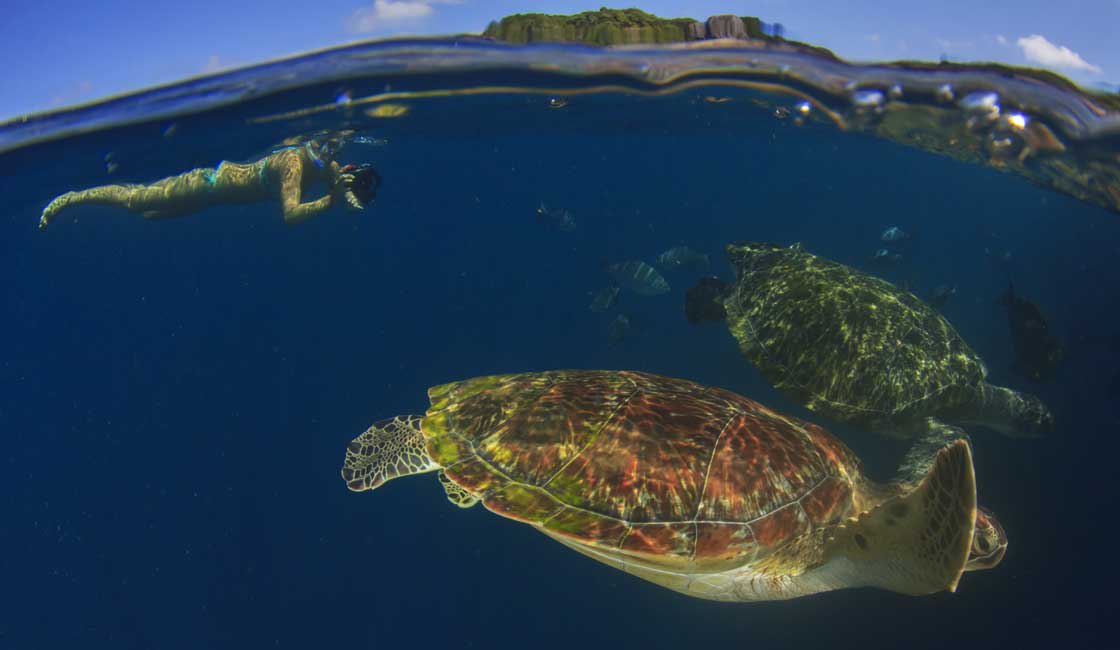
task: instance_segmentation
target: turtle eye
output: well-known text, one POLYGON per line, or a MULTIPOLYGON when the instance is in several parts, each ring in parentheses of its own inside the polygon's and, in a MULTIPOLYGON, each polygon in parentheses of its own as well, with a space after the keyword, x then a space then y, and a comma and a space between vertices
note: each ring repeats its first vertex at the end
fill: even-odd
POLYGON ((980 551, 985 554, 989 553, 991 549, 990 544, 986 537, 982 536, 977 536, 977 545, 980 551))

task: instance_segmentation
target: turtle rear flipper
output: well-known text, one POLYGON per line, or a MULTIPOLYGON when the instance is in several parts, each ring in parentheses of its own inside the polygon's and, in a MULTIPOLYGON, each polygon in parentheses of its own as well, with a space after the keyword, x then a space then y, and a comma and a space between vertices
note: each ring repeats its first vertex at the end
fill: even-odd
POLYGON ((943 449, 958 440, 970 441, 968 434, 960 428, 944 423, 934 418, 926 418, 906 429, 906 432, 914 438, 896 472, 897 480, 912 487, 919 486, 928 474, 943 449))
POLYGON ((970 448, 966 440, 956 440, 938 453, 923 481, 910 492, 887 500, 869 512, 840 526, 829 542, 830 563, 849 586, 874 586, 910 595, 921 595, 945 590, 954 591, 969 558, 977 512, 975 479, 970 448))
POLYGON ((397 416, 377 422, 348 444, 341 476, 352 491, 374 490, 385 482, 398 477, 437 470, 441 467, 428 454, 424 437, 419 428, 421 416, 397 416))
POLYGON ((441 470, 438 475, 438 479, 443 487, 448 498, 452 503, 461 508, 469 508, 477 504, 480 498, 472 494, 468 490, 454 482, 441 470))

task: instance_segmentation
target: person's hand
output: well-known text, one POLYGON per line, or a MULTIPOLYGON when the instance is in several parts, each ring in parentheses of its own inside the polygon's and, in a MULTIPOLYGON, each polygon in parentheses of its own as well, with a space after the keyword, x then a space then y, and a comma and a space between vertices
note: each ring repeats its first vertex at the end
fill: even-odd
POLYGON ((351 191, 351 186, 355 179, 354 174, 347 171, 341 171, 336 175, 332 190, 332 194, 336 200, 340 199, 344 201, 350 209, 358 211, 364 210, 364 206, 351 191))
POLYGON ((349 171, 341 171, 336 175, 335 184, 338 185, 343 185, 348 189, 350 185, 356 179, 353 173, 349 171))

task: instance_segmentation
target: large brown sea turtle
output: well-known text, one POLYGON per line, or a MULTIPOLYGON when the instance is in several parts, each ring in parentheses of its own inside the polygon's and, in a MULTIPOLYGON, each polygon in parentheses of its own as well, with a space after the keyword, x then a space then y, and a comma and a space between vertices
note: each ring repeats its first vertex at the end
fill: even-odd
POLYGON ((1038 436, 1053 429, 1053 417, 1039 398, 986 382, 986 365, 943 316, 916 296, 886 281, 807 252, 801 247, 744 242, 727 245, 727 255, 737 274, 734 284, 707 277, 687 293, 686 314, 691 322, 724 319, 741 350, 771 384, 814 412, 888 435, 907 437, 924 430, 927 417, 958 425, 980 424, 1011 436, 1038 436))
POLYGON ((977 509, 972 459, 968 441, 948 435, 927 451, 913 452, 899 481, 881 485, 864 477, 859 460, 836 438, 818 426, 782 415, 735 393, 686 381, 633 372, 597 371, 559 371, 483 377, 430 388, 430 407, 425 416, 400 416, 375 424, 348 445, 342 475, 352 491, 371 490, 398 476, 437 471, 451 501, 464 508, 481 501, 491 512, 528 524, 576 551, 623 571, 692 596, 716 600, 743 601, 784 599, 848 587, 872 586, 912 595, 955 589, 963 571, 993 567, 1003 556, 1007 541, 993 516, 977 509))

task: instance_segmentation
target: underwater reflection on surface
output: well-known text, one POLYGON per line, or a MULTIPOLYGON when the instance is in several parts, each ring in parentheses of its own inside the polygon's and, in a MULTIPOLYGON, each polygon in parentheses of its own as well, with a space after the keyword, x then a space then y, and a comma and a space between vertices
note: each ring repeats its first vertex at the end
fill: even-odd
MULTIPOLYGON (((5 482, 15 525, 5 529, 4 571, 22 593, 0 631, 23 645, 102 642, 125 646, 413 644, 418 628, 431 643, 545 646, 760 642, 775 647, 880 645, 885 636, 919 647, 1006 645, 1065 640, 1073 628, 1089 646, 1110 634, 1099 585, 1115 580, 1115 568, 1055 563, 1072 546, 1100 558, 1107 542, 1090 526, 1109 505, 1116 419, 1115 256, 1120 247, 1108 146, 1049 113, 1028 114, 1015 104, 1015 89, 974 96, 990 78, 953 84, 951 102, 933 78, 893 98, 893 84, 846 88, 808 99, 756 85, 709 83, 672 93, 599 92, 594 78, 536 93, 532 76, 519 87, 492 70, 479 77, 437 79, 443 90, 506 84, 518 92, 416 95, 435 81, 374 79, 301 88, 200 114, 136 125, 5 152, 3 188, 11 199, 3 264, 10 355, 0 370, 9 399, 0 416, 11 436, 5 482), (437 481, 396 481, 368 500, 352 496, 337 478, 346 443, 377 418, 425 410, 427 387, 489 374, 564 368, 601 368, 650 372, 732 390, 786 414, 825 425, 859 456, 872 480, 889 480, 909 448, 792 400, 744 358, 724 326, 691 327, 683 312, 686 291, 710 273, 732 282, 723 247, 742 240, 792 244, 889 283, 915 305, 944 285, 956 290, 929 318, 949 324, 985 363, 988 382, 1039 396, 1054 412, 1055 432, 1039 440, 1006 439, 971 426, 978 493, 1011 540, 998 568, 966 574, 956 593, 910 599, 872 590, 851 590, 783 603, 728 606, 685 598, 588 561, 521 526, 450 506, 437 481), (75 205, 42 233, 34 227, 52 196, 110 184, 146 183, 227 160, 259 161, 293 135, 347 128, 356 132, 333 156, 340 169, 370 161, 383 178, 375 203, 357 214, 336 205, 294 230, 275 217, 283 202, 208 204, 191 218, 153 222, 101 205, 75 205), (1046 334, 998 304, 1012 279, 1016 297, 1038 307, 1046 334), (1067 351, 1060 363, 1044 353, 1051 336, 1067 351), (881 249, 901 259, 882 267, 868 259, 881 249), (342 85, 357 87, 343 106, 334 103, 342 85), (1036 378, 1015 368, 1044 367, 1036 378)), ((912 372, 919 360, 884 362, 885 372, 912 372)), ((789 73, 800 80, 820 70, 806 65, 789 73)), ((323 181, 305 197, 332 196, 323 181)), ((859 365, 844 357, 835 376, 859 365)))

